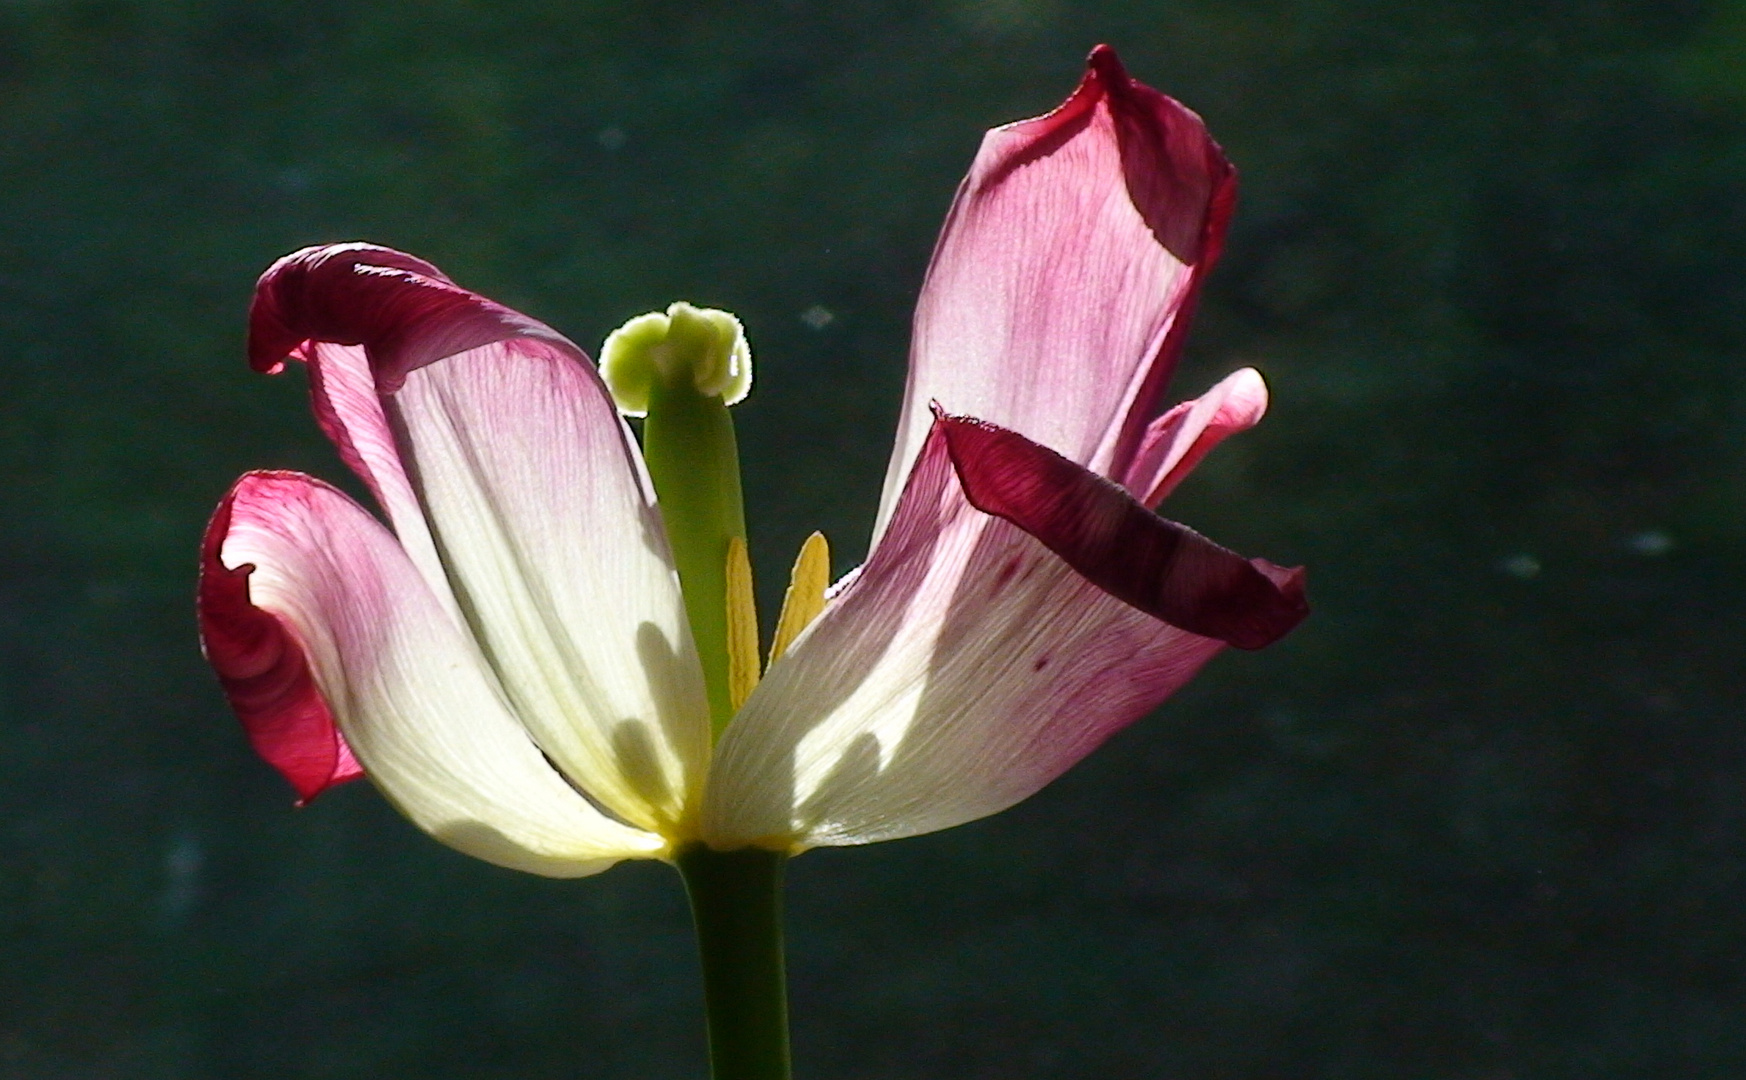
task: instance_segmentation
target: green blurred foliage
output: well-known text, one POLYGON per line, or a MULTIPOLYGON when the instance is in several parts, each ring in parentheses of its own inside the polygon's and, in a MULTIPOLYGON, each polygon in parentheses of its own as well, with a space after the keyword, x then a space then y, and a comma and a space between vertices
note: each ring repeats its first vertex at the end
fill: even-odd
POLYGON ((812 1077, 1532 1078, 1731 1077, 1746 1071, 1746 731, 1740 724, 1746 341, 1746 5, 1717 3, 1312 0, 527 3, 3 0, 0 25, 0 762, 0 1075, 22 1078, 686 1077, 703 1070, 696 974, 677 880, 656 865, 566 884, 522 877, 448 853, 355 784, 302 810, 245 747, 195 649, 189 595, 203 517, 236 473, 257 466, 343 474, 306 415, 299 376, 252 377, 241 362, 242 317, 255 273, 309 242, 364 238, 409 249, 592 347, 625 317, 683 298, 740 313, 758 354, 758 388, 738 412, 766 610, 799 539, 822 526, 851 566, 870 524, 902 384, 908 313, 938 224, 982 129, 1057 103, 1091 43, 1112 41, 1136 74, 1200 109, 1243 173, 1243 205, 1178 386, 1186 396, 1243 362, 1267 372, 1277 404, 1263 427, 1219 451, 1169 511, 1240 549, 1311 566, 1315 617, 1280 647, 1222 659, 1177 700, 1024 807, 954 832, 866 850, 812 853, 793 866, 792 951, 799 1068, 812 1077))

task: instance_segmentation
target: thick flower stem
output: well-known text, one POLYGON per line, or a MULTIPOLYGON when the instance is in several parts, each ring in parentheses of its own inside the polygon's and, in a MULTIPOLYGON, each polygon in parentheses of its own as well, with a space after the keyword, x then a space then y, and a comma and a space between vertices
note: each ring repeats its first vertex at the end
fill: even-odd
POLYGON ((676 862, 687 887, 699 940, 713 1080, 791 1080, 780 891, 786 854, 757 848, 720 852, 698 843, 678 851, 676 862))

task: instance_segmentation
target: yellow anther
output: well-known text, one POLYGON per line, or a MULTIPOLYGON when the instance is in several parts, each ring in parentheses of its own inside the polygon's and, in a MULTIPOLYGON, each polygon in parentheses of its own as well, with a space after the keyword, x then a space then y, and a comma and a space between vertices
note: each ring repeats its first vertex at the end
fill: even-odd
POLYGON ((825 605, 825 592, 829 584, 830 566, 828 543, 822 533, 814 532, 803 543, 793 567, 770 653, 770 663, 774 662, 784 654, 789 646, 822 611, 825 605))
POLYGON ((730 538, 726 566, 728 680, 731 705, 737 712, 760 681, 759 638, 751 567, 745 542, 737 536, 730 538))

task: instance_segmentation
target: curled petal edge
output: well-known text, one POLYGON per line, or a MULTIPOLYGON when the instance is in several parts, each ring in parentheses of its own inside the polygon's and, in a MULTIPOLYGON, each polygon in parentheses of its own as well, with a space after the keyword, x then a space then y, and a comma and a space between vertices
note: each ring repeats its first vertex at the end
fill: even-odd
POLYGON ((1249 560, 1183 525, 1157 516, 1115 483, 1010 430, 972 418, 949 415, 934 404, 935 423, 943 431, 954 469, 969 502, 978 510, 1006 520, 1037 539, 1093 584, 1133 607, 1181 629, 1245 649, 1260 649, 1284 636, 1308 615, 1303 568, 1282 568, 1260 559, 1249 560))
POLYGON ((1216 446, 1230 436, 1253 427, 1262 419, 1268 407, 1268 392, 1264 380, 1252 367, 1236 370, 1198 398, 1179 403, 1149 424, 1137 456, 1119 479, 1145 506, 1154 508, 1175 489, 1216 446))
POLYGON ((237 490, 253 476, 290 477, 302 474, 263 471, 240 478, 215 511, 205 533, 197 596, 197 608, 202 648, 255 750, 285 777, 297 793, 300 806, 327 789, 363 776, 364 771, 340 731, 319 691, 302 644, 285 621, 251 604, 248 580, 255 568, 251 563, 227 568, 221 558, 237 490))
POLYGON ((277 260, 259 278, 249 313, 248 361, 255 370, 270 374, 281 371, 288 356, 304 359, 305 343, 313 341, 365 347, 378 392, 387 396, 397 391, 411 371, 447 357, 516 337, 544 341, 586 363, 586 355, 574 343, 541 322, 453 283, 435 266, 412 255, 364 242, 307 247, 277 260))

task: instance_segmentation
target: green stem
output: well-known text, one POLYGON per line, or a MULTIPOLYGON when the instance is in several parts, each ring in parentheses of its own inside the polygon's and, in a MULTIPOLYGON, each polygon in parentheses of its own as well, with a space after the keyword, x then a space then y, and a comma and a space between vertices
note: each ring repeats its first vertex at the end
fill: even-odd
POLYGON ((680 849, 676 861, 690 898, 701 951, 712 1080, 791 1080, 781 907, 782 876, 787 855, 754 847, 721 853, 699 843, 680 849))

